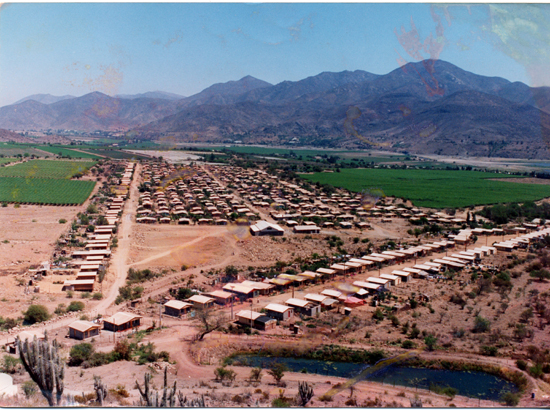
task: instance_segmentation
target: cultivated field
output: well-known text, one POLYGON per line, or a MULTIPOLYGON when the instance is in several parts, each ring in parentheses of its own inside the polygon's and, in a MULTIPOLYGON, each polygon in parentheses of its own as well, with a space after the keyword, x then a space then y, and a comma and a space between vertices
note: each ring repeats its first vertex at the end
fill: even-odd
POLYGON ((95 186, 95 182, 91 181, 75 181, 63 179, 51 179, 11 177, 0 177, 0 202, 31 203, 42 204, 61 205, 80 204, 86 200, 95 186))
POLYGON ((425 170, 407 169, 343 169, 339 172, 329 173, 319 173, 302 176, 307 180, 344 188, 356 192, 360 192, 365 189, 378 188, 383 190, 385 194, 389 196, 405 198, 411 200, 414 205, 430 208, 453 208, 500 203, 529 201, 538 200, 550 196, 550 186, 531 184, 521 184, 512 182, 494 181, 494 177, 503 178, 513 177, 511 175, 469 171, 425 170))
POLYGON ((79 173, 84 173, 95 164, 95 162, 87 161, 73 161, 51 160, 33 160, 0 169, 0 177, 16 177, 35 178, 58 179, 69 179, 79 173))
POLYGON ((36 147, 43 151, 51 153, 55 155, 74 158, 93 159, 100 159, 100 157, 91 153, 84 152, 66 148, 62 147, 52 146, 40 146, 36 147))

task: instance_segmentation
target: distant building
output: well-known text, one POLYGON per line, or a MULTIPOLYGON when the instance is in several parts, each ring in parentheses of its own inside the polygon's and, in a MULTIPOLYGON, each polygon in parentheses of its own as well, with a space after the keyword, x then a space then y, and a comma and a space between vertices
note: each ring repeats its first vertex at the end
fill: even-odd
POLYGON ((255 224, 250 226, 250 231, 253 236, 284 236, 284 229, 279 226, 279 225, 265 221, 261 220, 255 224))

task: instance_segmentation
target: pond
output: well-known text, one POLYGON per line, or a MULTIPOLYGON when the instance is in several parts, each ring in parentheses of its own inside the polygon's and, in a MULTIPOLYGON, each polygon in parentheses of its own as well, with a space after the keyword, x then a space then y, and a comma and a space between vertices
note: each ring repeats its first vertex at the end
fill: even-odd
MULTIPOLYGON (((519 390, 514 384, 499 377, 483 372, 457 371, 407 367, 388 366, 384 369, 367 377, 366 380, 395 385, 400 385, 414 388, 429 389, 435 386, 442 387, 451 387, 457 389, 459 395, 487 400, 498 401, 504 393, 510 391, 515 393, 519 390)), ((298 358, 260 356, 256 355, 239 355, 232 358, 232 365, 269 368, 273 363, 285 363, 291 372, 300 372, 347 378, 355 377, 371 366, 365 364, 323 361, 298 358)))

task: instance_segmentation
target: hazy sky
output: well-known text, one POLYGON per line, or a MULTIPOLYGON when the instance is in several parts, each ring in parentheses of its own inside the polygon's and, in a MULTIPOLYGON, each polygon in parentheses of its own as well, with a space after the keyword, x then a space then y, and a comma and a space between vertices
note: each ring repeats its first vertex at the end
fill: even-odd
POLYGON ((12 103, 28 95, 40 93, 81 95, 97 90, 109 94, 131 94, 159 90, 189 96, 215 83, 238 79, 250 75, 274 84, 286 80, 296 81, 325 71, 364 70, 381 75, 399 68, 400 64, 432 57, 441 59, 478 74, 503 77, 533 85, 550 85, 550 47, 550 8, 545 5, 433 5, 427 4, 245 3, 132 3, 16 3, 2 6, 0 10, 0 106, 12 103))

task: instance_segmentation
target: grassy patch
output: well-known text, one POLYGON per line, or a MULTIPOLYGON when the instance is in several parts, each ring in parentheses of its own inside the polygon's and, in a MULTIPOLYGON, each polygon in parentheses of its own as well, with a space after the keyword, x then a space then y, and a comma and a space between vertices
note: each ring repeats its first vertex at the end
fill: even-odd
POLYGON ((382 189, 386 195, 409 199, 417 206, 433 208, 452 208, 510 202, 522 202, 542 199, 550 196, 550 186, 537 184, 528 184, 490 180, 494 178, 518 177, 517 176, 471 171, 396 169, 342 169, 341 172, 329 173, 319 173, 302 176, 307 180, 344 188, 354 192, 360 192, 364 189, 376 187, 382 189))
POLYGON ((33 178, 56 179, 69 179, 77 174, 86 172, 91 167, 95 164, 95 162, 87 161, 74 161, 52 160, 32 160, 30 161, 18 164, 8 167, 0 168, 0 177, 18 177, 33 178))
POLYGON ((94 159, 100 159, 100 157, 91 153, 83 152, 76 151, 72 149, 68 149, 61 146, 39 146, 38 149, 57 155, 73 158, 94 159))
POLYGON ((46 179, 30 178, 0 177, 0 201, 5 202, 47 204, 57 205, 80 204, 86 200, 93 190, 96 182, 90 181, 75 181, 63 179, 46 179))

